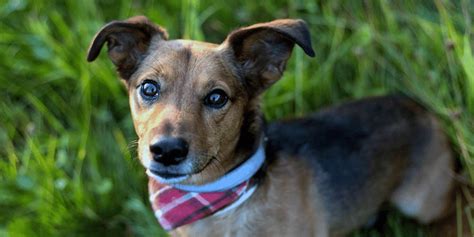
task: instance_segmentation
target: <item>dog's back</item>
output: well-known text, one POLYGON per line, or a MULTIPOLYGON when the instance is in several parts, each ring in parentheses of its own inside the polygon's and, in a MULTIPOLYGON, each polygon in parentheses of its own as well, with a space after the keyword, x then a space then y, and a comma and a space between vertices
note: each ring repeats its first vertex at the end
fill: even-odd
POLYGON ((362 100, 327 109, 310 117, 273 123, 269 126, 267 133, 269 140, 267 151, 275 157, 286 157, 290 159, 301 157, 312 170, 313 185, 318 186, 317 199, 322 202, 329 227, 338 227, 330 230, 333 233, 344 233, 365 223, 375 213, 384 201, 390 200, 405 214, 425 223, 430 222, 443 216, 451 200, 452 178, 453 162, 447 141, 433 116, 411 100, 401 96, 389 96, 362 100))

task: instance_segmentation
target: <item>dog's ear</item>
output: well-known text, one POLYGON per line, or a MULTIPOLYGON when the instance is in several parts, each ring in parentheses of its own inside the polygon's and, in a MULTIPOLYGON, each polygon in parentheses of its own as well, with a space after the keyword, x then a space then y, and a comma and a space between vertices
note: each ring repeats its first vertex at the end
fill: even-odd
POLYGON ((89 48, 87 59, 90 62, 95 60, 99 54, 101 49, 105 42, 107 42, 108 48, 108 53, 109 57, 116 67, 119 74, 122 79, 128 80, 135 70, 143 58, 153 38, 159 37, 158 40, 166 40, 168 36, 165 30, 151 22, 145 16, 136 16, 124 21, 113 21, 104 26, 95 36, 89 48))
POLYGON ((258 94, 280 79, 285 69, 286 63, 291 54, 294 44, 299 45, 307 55, 314 57, 315 54, 312 48, 310 36, 307 25, 303 20, 284 19, 264 23, 256 24, 251 26, 239 29, 230 33, 224 43, 224 47, 230 48, 245 78, 246 82, 251 89, 258 94))

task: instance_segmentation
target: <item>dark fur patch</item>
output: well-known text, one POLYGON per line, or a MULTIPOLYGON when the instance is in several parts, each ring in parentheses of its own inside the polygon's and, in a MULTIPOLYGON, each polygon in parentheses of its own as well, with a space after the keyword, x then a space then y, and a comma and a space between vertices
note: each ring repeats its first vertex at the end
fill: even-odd
POLYGON ((145 16, 137 16, 124 21, 113 21, 104 26, 95 36, 90 46, 87 59, 90 62, 95 60, 99 54, 102 47, 107 41, 108 49, 108 53, 109 57, 116 67, 119 74, 122 79, 128 80, 135 71, 147 52, 148 48, 153 37, 158 37, 161 39, 166 40, 168 36, 165 30, 151 22, 145 16))
POLYGON ((250 96, 256 96, 280 79, 285 69, 286 63, 295 44, 299 45, 309 56, 314 56, 308 29, 304 21, 287 19, 274 21, 267 23, 258 24, 231 32, 226 40, 233 52, 239 68, 240 67, 249 89, 250 96))

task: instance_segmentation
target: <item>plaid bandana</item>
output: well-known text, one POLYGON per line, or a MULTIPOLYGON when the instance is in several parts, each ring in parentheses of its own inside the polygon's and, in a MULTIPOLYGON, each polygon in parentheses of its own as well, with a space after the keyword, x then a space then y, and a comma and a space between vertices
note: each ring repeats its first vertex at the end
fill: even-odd
POLYGON ((163 228, 167 231, 172 230, 183 225, 189 224, 196 221, 211 215, 221 210, 235 202, 251 189, 254 187, 252 179, 246 181, 228 190, 216 192, 190 192, 181 190, 158 182, 154 179, 150 177, 149 180, 149 185, 150 199, 155 215, 163 228))

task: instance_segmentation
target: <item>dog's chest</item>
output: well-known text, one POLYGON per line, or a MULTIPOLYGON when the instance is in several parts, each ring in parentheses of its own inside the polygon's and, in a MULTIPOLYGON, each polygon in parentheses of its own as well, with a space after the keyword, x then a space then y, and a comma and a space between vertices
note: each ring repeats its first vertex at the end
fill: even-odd
POLYGON ((173 236, 279 236, 293 236, 296 232, 302 236, 327 236, 327 228, 325 218, 325 211, 319 208, 315 187, 312 176, 303 168, 304 166, 293 160, 290 163, 288 159, 277 159, 269 169, 267 175, 254 194, 247 201, 237 208, 220 216, 219 215, 206 218, 189 225, 178 228, 173 234, 173 236), (290 180, 288 174, 293 177, 290 180))

